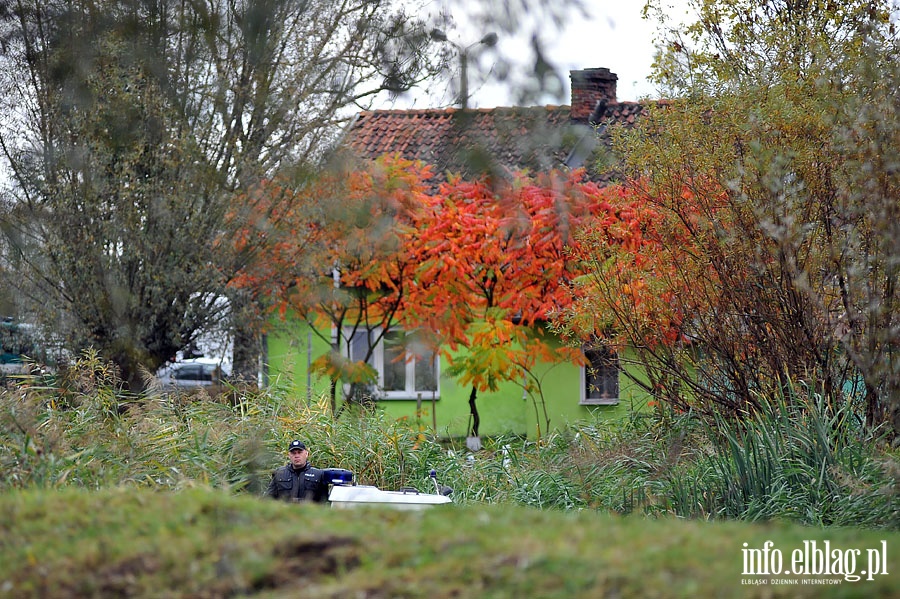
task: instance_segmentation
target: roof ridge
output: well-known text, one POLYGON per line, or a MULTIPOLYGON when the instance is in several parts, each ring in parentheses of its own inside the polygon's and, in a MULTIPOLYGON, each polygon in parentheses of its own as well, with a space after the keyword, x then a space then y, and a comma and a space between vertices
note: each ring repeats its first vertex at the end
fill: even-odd
MULTIPOLYGON (((442 113, 447 114, 454 114, 463 110, 456 107, 446 107, 442 108, 421 108, 399 109, 378 109, 361 111, 357 114, 361 116, 376 115, 409 115, 442 113)), ((468 108, 465 110, 474 113, 488 113, 496 111, 524 111, 547 110, 570 109, 570 105, 545 104, 547 105, 517 106, 506 106, 488 107, 468 108)))
MULTIPOLYGON (((492 172, 526 170, 534 172, 560 167, 582 166, 599 141, 596 137, 606 135, 605 128, 598 130, 588 127, 588 119, 573 119, 572 106, 547 104, 542 106, 504 106, 463 110, 458 107, 394 108, 385 108, 361 112, 348 128, 343 143, 361 158, 372 159, 386 153, 399 153, 408 159, 419 160, 435 166, 437 172, 460 172, 470 174, 486 169, 492 172), (473 118, 456 119, 464 114, 473 118)), ((631 127, 644 108, 640 103, 609 102, 600 116, 603 123, 617 122, 631 127)))
POLYGON ((421 108, 399 109, 383 109, 365 110, 358 113, 363 115, 372 114, 380 114, 419 113, 446 112, 456 112, 458 109, 451 107, 447 108, 421 108))

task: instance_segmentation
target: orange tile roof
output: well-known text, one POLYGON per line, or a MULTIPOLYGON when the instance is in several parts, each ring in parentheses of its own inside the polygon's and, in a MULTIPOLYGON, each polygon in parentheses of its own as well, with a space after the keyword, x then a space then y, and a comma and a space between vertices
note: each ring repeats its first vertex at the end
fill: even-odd
POLYGON ((467 177, 487 173, 504 176, 521 170, 544 171, 554 168, 566 168, 566 162, 575 147, 589 138, 591 149, 606 139, 604 126, 614 122, 631 125, 644 108, 640 104, 628 102, 599 105, 599 113, 592 120, 600 125, 593 133, 585 120, 572 120, 570 106, 521 107, 461 110, 457 109, 379 110, 359 113, 348 129, 344 142, 358 157, 373 159, 385 153, 399 153, 406 158, 434 165, 436 174, 460 173, 467 177))

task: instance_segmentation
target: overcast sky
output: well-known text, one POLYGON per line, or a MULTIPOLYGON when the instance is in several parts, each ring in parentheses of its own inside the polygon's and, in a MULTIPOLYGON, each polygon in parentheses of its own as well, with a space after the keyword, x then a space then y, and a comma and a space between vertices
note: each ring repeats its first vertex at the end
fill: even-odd
MULTIPOLYGON (((635 100, 642 96, 653 95, 654 90, 646 78, 649 74, 654 52, 653 39, 655 24, 641 19, 642 0, 585 0, 585 8, 590 11, 590 18, 573 19, 547 48, 548 58, 559 70, 567 86, 569 70, 604 67, 618 75, 617 93, 620 100, 635 100)), ((474 90, 472 101, 479 106, 503 105, 506 98, 502 87, 487 86, 474 90)), ((520 40, 507 40, 497 42, 514 47, 521 46, 523 56, 527 54, 527 46, 520 40)), ((568 104, 569 95, 567 87, 564 98, 568 104)))
MULTIPOLYGON (((551 41, 547 48, 548 60, 556 66, 566 86, 559 97, 547 96, 532 103, 569 103, 570 93, 568 87, 570 70, 605 67, 618 75, 617 94, 620 101, 637 100, 643 97, 659 97, 653 85, 648 81, 654 52, 654 40, 657 24, 640 18, 644 0, 582 0, 583 5, 589 14, 587 18, 572 12, 563 30, 554 36, 547 36, 551 41)), ((472 64, 469 75, 469 106, 483 108, 516 104, 508 83, 496 83, 496 73, 488 73, 492 63, 482 57, 481 64, 472 64)), ((397 108, 415 107, 420 108, 454 105, 455 98, 452 91, 435 89, 434 85, 429 92, 420 91, 398 103, 397 108)), ((522 57, 522 71, 532 67, 532 58, 527 35, 513 37, 501 35, 496 49, 506 57, 522 57)), ((478 39, 484 32, 477 32, 473 27, 467 35, 464 15, 455 14, 454 18, 462 24, 450 38, 463 45, 478 39)), ((686 13, 687 0, 667 0, 669 18, 683 22, 686 13)), ((540 27, 543 32, 553 31, 552 24, 540 27)))
POLYGON ((642 97, 655 96, 655 90, 648 80, 654 53, 654 35, 657 24, 641 19, 642 0, 585 0, 586 6, 591 13, 591 18, 568 24, 563 33, 549 49, 550 56, 566 74, 573 69, 605 67, 618 75, 617 91, 619 100, 636 100, 642 97))

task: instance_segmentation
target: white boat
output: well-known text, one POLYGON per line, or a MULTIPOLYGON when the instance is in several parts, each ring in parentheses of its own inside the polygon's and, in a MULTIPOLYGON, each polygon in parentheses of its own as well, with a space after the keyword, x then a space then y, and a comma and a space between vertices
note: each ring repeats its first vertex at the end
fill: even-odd
POLYGON ((414 488, 408 488, 397 491, 385 491, 374 486, 358 485, 352 484, 353 476, 351 471, 342 469, 333 468, 325 470, 324 480, 331 486, 328 498, 332 506, 338 508, 352 508, 362 506, 380 505, 402 510, 422 510, 438 505, 453 503, 448 495, 453 492, 451 488, 438 485, 435 470, 429 472, 437 494, 423 493, 414 488))
POLYGON ((438 505, 453 503, 451 499, 444 495, 422 493, 415 490, 385 491, 373 486, 356 485, 352 486, 340 485, 332 487, 329 495, 329 501, 334 508, 350 508, 380 505, 403 510, 422 510, 438 505))

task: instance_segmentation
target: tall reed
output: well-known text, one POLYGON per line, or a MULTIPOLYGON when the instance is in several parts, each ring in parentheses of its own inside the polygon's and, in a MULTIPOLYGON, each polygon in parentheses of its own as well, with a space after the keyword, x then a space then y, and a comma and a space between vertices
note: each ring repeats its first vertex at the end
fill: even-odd
POLYGON ((435 489, 428 473, 434 469, 441 484, 452 486, 455 503, 515 503, 543 509, 593 510, 691 518, 756 520, 785 519, 818 526, 847 525, 900 528, 900 459, 857 419, 853 404, 829 407, 813 394, 787 391, 784 397, 761 401, 762 409, 738 421, 719 417, 705 422, 691 414, 632 413, 627 419, 581 421, 545 436, 538 443, 512 435, 484 439, 484 450, 470 453, 461 439, 436 439, 405 420, 394 420, 377 410, 349 409, 334 419, 325 396, 309 402, 276 387, 267 391, 231 388, 222 393, 153 394, 136 398, 121 391, 112 372, 90 353, 76 364, 77 369, 54 382, 26 380, 0 391, 0 488, 142 486, 173 489, 202 485, 234 492, 261 494, 274 468, 286 462, 285 448, 291 439, 300 438, 311 446, 311 462, 318 467, 343 467, 354 472, 357 482, 387 488, 414 487, 426 492, 435 489))

